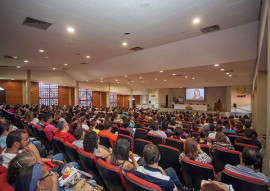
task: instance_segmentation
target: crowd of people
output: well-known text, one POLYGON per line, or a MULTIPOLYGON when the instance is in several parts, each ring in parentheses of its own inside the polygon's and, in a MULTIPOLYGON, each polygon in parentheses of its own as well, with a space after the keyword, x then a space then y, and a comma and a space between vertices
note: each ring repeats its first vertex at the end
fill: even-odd
MULTIPOLYGON (((19 116, 44 129, 47 139, 51 142, 54 136, 61 138, 88 152, 93 153, 96 157, 101 158, 107 162, 119 167, 125 173, 130 172, 150 182, 157 184, 164 190, 190 190, 184 187, 173 168, 163 169, 159 166, 160 154, 158 148, 153 144, 146 145, 143 151, 140 161, 135 160, 135 155, 130 150, 130 142, 125 139, 117 139, 117 133, 112 133, 113 124, 121 124, 121 126, 129 131, 132 137, 136 132, 136 128, 142 128, 146 125, 152 129, 148 132, 162 137, 164 143, 168 137, 184 141, 184 150, 179 157, 179 163, 184 158, 211 164, 212 162, 212 156, 210 156, 201 149, 200 144, 207 144, 213 156, 217 147, 221 147, 233 150, 235 148, 226 134, 243 135, 243 137, 236 140, 238 142, 257 146, 259 150, 248 148, 244 148, 241 162, 238 166, 226 165, 225 168, 238 173, 253 177, 257 177, 270 185, 270 179, 262 173, 256 172, 253 168, 260 158, 263 149, 251 120, 248 116, 240 116, 236 118, 233 116, 228 117, 215 114, 180 112, 176 111, 172 112, 162 112, 157 110, 145 109, 117 108, 96 108, 76 106, 40 106, 36 105, 32 106, 27 105, 11 107, 7 104, 0 104, 0 108, 19 116), (108 137, 114 147, 108 148, 100 144, 99 136, 104 136, 108 137), (196 138, 191 136, 194 131, 200 135, 196 138), (103 128, 99 129, 101 123, 103 128)), ((0 113, 0 144, 2 151, 1 157, 3 166, 7 169, 7 180, 16 190, 50 190, 54 191, 64 189, 59 186, 57 174, 49 172, 44 166, 44 162, 49 161, 59 164, 64 163, 64 155, 61 153, 51 156, 50 150, 45 150, 51 157, 50 158, 42 157, 42 148, 44 151, 44 146, 39 141, 31 140, 26 130, 16 127, 0 113)), ((72 165, 79 168, 77 162, 71 162, 72 165)))

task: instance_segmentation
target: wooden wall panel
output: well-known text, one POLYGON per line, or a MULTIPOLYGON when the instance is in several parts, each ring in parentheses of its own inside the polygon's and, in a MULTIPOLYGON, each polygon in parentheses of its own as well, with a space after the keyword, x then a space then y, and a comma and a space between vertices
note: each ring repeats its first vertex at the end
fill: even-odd
POLYGON ((123 107, 129 107, 129 97, 131 96, 127 95, 124 95, 124 103, 123 107))
POLYGON ((18 104, 22 105, 23 103, 23 96, 22 85, 22 81, 14 80, 15 81, 7 80, 1 80, 0 83, 0 87, 4 88, 6 93, 6 103, 10 103, 9 104, 14 106, 14 105, 18 104))
POLYGON ((106 104, 106 94, 108 93, 104 92, 101 92, 101 98, 102 104, 101 102, 101 107, 107 107, 106 104))
POLYGON ((38 82, 31 82, 31 104, 39 104, 39 86, 38 82))
POLYGON ((75 94, 74 96, 75 92, 75 88, 71 87, 71 104, 72 106, 75 105, 75 94))
POLYGON ((92 94, 92 105, 95 107, 100 107, 100 92, 98 91, 93 91, 92 94))
POLYGON ((67 87, 59 86, 58 89, 59 92, 58 97, 59 106, 68 105, 69 105, 69 87, 67 87))
POLYGON ((117 95, 117 107, 123 107, 123 95, 117 95))
POLYGON ((140 95, 133 95, 133 97, 135 100, 135 108, 136 106, 136 105, 140 104, 140 95))

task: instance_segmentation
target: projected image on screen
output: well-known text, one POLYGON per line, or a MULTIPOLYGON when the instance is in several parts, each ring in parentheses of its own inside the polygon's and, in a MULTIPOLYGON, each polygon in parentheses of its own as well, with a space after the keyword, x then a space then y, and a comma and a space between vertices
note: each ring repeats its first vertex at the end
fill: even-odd
POLYGON ((186 91, 186 100, 200 101, 204 101, 204 88, 187 88, 186 91))

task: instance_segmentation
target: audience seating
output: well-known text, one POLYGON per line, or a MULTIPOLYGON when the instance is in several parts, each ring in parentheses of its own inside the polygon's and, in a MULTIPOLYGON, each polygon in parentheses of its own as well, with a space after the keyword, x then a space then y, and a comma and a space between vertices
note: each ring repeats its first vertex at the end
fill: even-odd
POLYGON ((123 128, 119 128, 118 135, 120 134, 129 135, 127 136, 132 136, 130 130, 128 129, 123 128))
POLYGON ((167 145, 175 148, 179 150, 181 154, 182 151, 183 153, 184 147, 184 142, 182 140, 171 138, 167 138, 165 141, 165 145, 167 145))
POLYGON ((204 163, 188 159, 189 158, 183 158, 181 162, 182 176, 187 187, 192 188, 192 187, 196 190, 194 191, 199 191, 200 189, 201 182, 204 178, 204 180, 212 179, 210 180, 215 180, 216 178, 213 166, 209 164, 204 163))
POLYGON ((64 143, 64 140, 55 136, 53 138, 54 143, 56 147, 59 152, 60 153, 64 154, 64 159, 65 157, 66 162, 70 162, 72 161, 69 157, 66 151, 64 143))
POLYGON ((102 123, 98 123, 97 127, 100 131, 104 130, 104 124, 102 123))
POLYGON ((84 169, 79 158, 77 151, 79 148, 77 146, 70 143, 66 141, 64 143, 65 148, 66 152, 66 153, 71 161, 76 162, 80 165, 81 170, 85 170, 84 169))
POLYGON ((113 122, 113 124, 118 126, 118 128, 121 128, 122 127, 122 123, 118 122, 113 122))
POLYGON ((0 174, 6 173, 7 171, 7 169, 3 166, 0 164, 0 174))
POLYGON ((97 162, 97 166, 100 174, 107 187, 110 191, 127 191, 126 187, 126 183, 121 169, 118 167, 108 163, 101 159, 98 159, 97 162))
POLYGON ((113 125, 112 128, 111 132, 114 134, 119 131, 119 129, 117 125, 113 125))
POLYGON ((119 139, 123 138, 121 139, 127 139, 130 143, 130 149, 133 153, 134 147, 134 141, 133 137, 127 135, 121 134, 118 135, 118 139, 119 139))
POLYGON ((212 155, 211 151, 208 145, 204 144, 200 144, 200 146, 202 150, 203 151, 209 156, 211 157, 212 155))
POLYGON ((230 141, 234 147, 235 141, 238 137, 239 138, 243 138, 243 136, 231 135, 227 135, 227 136, 230 140, 230 141))
POLYGON ((224 148, 218 147, 215 149, 214 156, 214 166, 216 171, 219 172, 223 170, 226 164, 230 164, 235 166, 239 164, 240 164, 241 152, 233 150, 231 150, 224 148))
POLYGON ((91 153, 85 151, 81 149, 78 149, 77 151, 82 165, 86 172, 91 173, 89 174, 93 175, 93 179, 97 181, 97 185, 98 184, 104 187, 104 181, 103 181, 97 168, 96 162, 97 160, 95 155, 91 153))
POLYGON ((144 126, 146 127, 142 127, 148 131, 149 131, 153 129, 151 128, 147 126, 148 127, 144 126))
POLYGON ((6 173, 2 173, 1 175, 0 173, 0 181, 1 185, 0 187, 0 191, 13 191, 15 190, 14 187, 9 184, 7 180, 7 176, 6 173))
POLYGON ((228 184, 232 184, 232 185, 235 190, 236 191, 268 191, 268 187, 266 183, 265 182, 261 180, 256 178, 250 177, 243 175, 227 170, 223 170, 221 174, 221 182, 227 183, 228 184))
POLYGON ((99 135, 100 139, 100 144, 108 148, 112 147, 111 148, 114 146, 113 145, 109 138, 108 137, 99 135))
POLYGON ((143 155, 143 150, 145 145, 150 144, 151 144, 151 142, 143 139, 136 139, 134 143, 134 150, 133 152, 138 155, 142 157, 143 155))
POLYGON ((173 147, 161 144, 159 144, 158 147, 159 150, 161 155, 161 158, 159 162, 159 166, 160 166, 164 169, 171 167, 175 170, 178 176, 180 176, 180 168, 179 157, 180 153, 179 150, 173 147))
POLYGON ((148 136, 148 131, 146 129, 142 128, 136 128, 136 130, 134 136, 134 140, 138 138, 147 140, 148 136))
POLYGON ((196 140, 199 136, 201 134, 197 131, 191 132, 191 135, 189 136, 196 138, 196 140))
POLYGON ((52 144, 51 143, 48 139, 45 133, 44 129, 40 128, 38 128, 38 131, 43 144, 44 144, 47 150, 53 149, 52 148, 52 144))
POLYGON ((131 173, 127 173, 125 176, 125 177, 127 188, 128 191, 162 191, 161 187, 157 185, 140 178, 131 173))
POLYGON ((161 136, 149 133, 148 136, 148 140, 154 144, 156 145, 164 143, 163 142, 163 140, 161 136))

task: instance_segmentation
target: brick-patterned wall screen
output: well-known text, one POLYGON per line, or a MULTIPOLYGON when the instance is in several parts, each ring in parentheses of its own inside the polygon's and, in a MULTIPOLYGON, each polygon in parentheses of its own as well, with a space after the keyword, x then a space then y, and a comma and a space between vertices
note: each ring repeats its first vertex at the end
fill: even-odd
POLYGON ((18 104, 22 105, 23 103, 23 96, 22 85, 22 81, 18 81, 16 80, 12 81, 6 80, 1 80, 0 83, 0 87, 4 88, 6 93, 6 103, 10 103, 9 104, 14 106, 14 105, 18 104))

